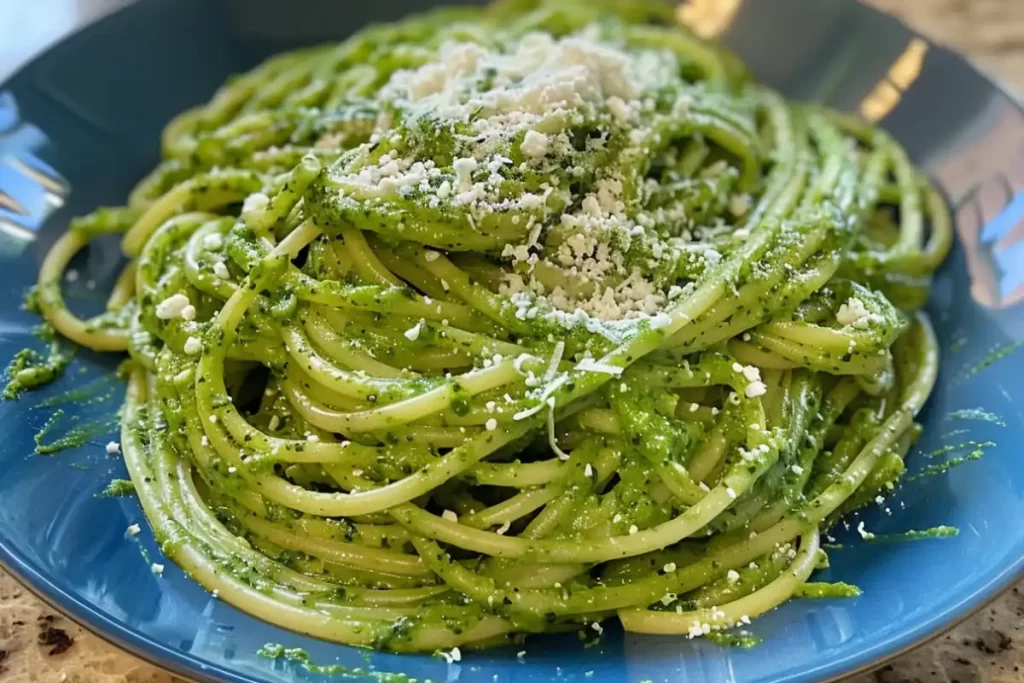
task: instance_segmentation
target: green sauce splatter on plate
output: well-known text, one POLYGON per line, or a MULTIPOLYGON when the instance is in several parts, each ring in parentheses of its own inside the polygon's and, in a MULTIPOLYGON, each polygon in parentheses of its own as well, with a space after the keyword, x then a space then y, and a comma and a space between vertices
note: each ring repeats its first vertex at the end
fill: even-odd
POLYGON ((44 353, 28 347, 16 353, 6 370, 7 384, 3 392, 3 399, 15 399, 25 392, 48 384, 60 376, 72 359, 72 353, 63 348, 54 331, 47 324, 39 327, 37 333, 44 341, 49 342, 48 350, 44 353))
POLYGON ((342 675, 356 677, 372 678, 381 683, 415 683, 417 679, 401 674, 373 671, 359 667, 349 667, 339 664, 318 665, 313 662, 306 650, 299 648, 288 648, 280 644, 272 643, 267 643, 257 651, 257 655, 270 659, 278 659, 297 663, 309 672, 322 675, 342 675))
POLYGON ((136 491, 135 487, 132 481, 124 479, 113 479, 103 491, 98 496, 110 498, 135 495, 136 491))
POLYGON ((953 411, 946 416, 945 420, 968 420, 983 421, 992 423, 1002 427, 1006 426, 1005 421, 999 416, 978 407, 973 409, 964 409, 953 411))

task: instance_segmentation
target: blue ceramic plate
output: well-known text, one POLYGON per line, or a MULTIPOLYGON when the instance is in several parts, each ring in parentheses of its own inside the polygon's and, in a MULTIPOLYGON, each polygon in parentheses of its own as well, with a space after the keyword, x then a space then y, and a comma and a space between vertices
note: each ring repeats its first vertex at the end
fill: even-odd
MULTIPOLYGON (((922 416, 926 431, 910 467, 921 469, 925 453, 969 443, 989 444, 955 449, 947 457, 982 454, 944 473, 909 480, 885 509, 871 508, 860 517, 877 534, 955 524, 962 532, 952 539, 865 544, 855 532, 844 532, 825 579, 855 582, 864 592, 858 599, 789 603, 754 624, 764 644, 748 651, 677 638, 624 635, 609 629, 600 645, 585 650, 574 636, 531 639, 524 662, 508 649, 470 655, 458 666, 425 656, 373 654, 315 640, 265 624, 215 600, 172 565, 158 578, 148 565, 161 557, 147 532, 129 539, 125 527, 144 520, 135 499, 98 497, 112 476, 125 476, 121 462, 104 451, 123 389, 109 376, 117 360, 81 352, 62 382, 15 402, 0 403, 0 562, 63 612, 109 640, 184 677, 203 680, 288 681, 319 679, 297 663, 265 659, 256 653, 268 641, 306 649, 314 664, 369 668, 437 681, 807 681, 833 678, 872 665, 920 642, 966 616, 1020 576, 1024 562, 1024 461, 1018 455, 1024 429, 1024 353, 1014 353, 1024 336, 1024 116, 1016 105, 957 56, 926 44, 899 24, 849 0, 760 0, 746 3, 697 2, 706 25, 745 59, 763 80, 792 97, 820 100, 878 118, 938 181, 956 209, 958 244, 936 280, 930 307, 942 344, 943 362, 939 385, 922 416), (33 454, 38 432, 46 444, 71 431, 90 436, 84 446, 47 457, 33 454)), ((145 0, 88 28, 45 54, 0 89, 0 359, 37 340, 29 333, 36 320, 18 307, 49 245, 65 228, 70 217, 102 204, 120 204, 129 189, 157 160, 159 130, 174 113, 206 99, 225 77, 284 47, 345 35, 370 20, 394 18, 426 2, 353 3, 307 0, 282 5, 268 0, 145 0)), ((117 249, 91 249, 76 266, 82 276, 70 287, 74 306, 97 308, 118 267, 117 249)))

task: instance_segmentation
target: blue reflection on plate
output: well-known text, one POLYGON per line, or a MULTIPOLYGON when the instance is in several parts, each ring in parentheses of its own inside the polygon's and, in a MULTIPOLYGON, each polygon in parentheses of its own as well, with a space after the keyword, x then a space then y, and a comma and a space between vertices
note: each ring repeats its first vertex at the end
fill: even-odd
MULTIPOLYGON (((373 654, 297 635, 262 623, 214 599, 169 562, 161 578, 149 569, 161 556, 148 531, 131 538, 125 528, 144 521, 136 499, 98 497, 112 477, 125 476, 122 463, 104 452, 123 388, 108 378, 118 359, 82 352, 60 383, 0 407, 5 436, 0 448, 0 561, 55 606, 109 640, 176 673, 200 680, 259 681, 320 681, 297 663, 258 656, 267 641, 305 649, 316 665, 340 664, 440 681, 807 681, 831 678, 871 665, 930 636, 976 609, 1021 574, 1024 553, 1024 462, 1016 456, 1024 429, 1024 355, 1014 352, 1024 337, 1024 199, 1024 115, 1011 101, 957 57, 923 42, 897 23, 847 0, 759 0, 746 2, 711 27, 771 85, 791 96, 820 100, 878 117, 940 184, 956 210, 958 243, 935 283, 930 308, 942 344, 943 364, 938 388, 921 417, 926 431, 910 462, 912 472, 925 464, 923 454, 965 442, 992 442, 981 457, 942 474, 911 480, 882 506, 869 508, 857 519, 878 534, 950 524, 962 529, 958 538, 936 541, 867 544, 853 531, 839 530, 831 567, 819 576, 859 584, 864 595, 848 600, 794 601, 757 621, 752 629, 765 643, 751 650, 729 649, 704 641, 629 635, 610 627, 599 644, 586 649, 574 635, 530 639, 522 662, 513 648, 469 654, 457 665, 425 656, 373 654), (52 419, 48 439, 82 427, 93 436, 82 447, 48 457, 34 455, 34 435, 52 419)), ((60 44, 0 88, 0 335, 0 359, 36 342, 29 332, 37 319, 18 308, 46 250, 72 217, 101 204, 120 204, 131 186, 157 161, 159 130, 174 113, 206 99, 225 77, 282 48, 342 36, 371 20, 396 18, 421 2, 339 5, 331 0, 300 0, 285 10, 271 0, 149 0, 126 9, 60 44)), ((73 306, 98 308, 119 266, 115 247, 84 253, 74 267, 82 274, 69 293, 73 306)))

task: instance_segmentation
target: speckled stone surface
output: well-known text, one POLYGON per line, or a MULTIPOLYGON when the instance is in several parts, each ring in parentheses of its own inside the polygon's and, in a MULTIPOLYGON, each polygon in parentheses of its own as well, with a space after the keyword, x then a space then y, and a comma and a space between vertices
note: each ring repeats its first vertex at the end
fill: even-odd
MULTIPOLYGON (((182 683, 180 679, 161 672, 131 656, 121 652, 57 615, 0 569, 0 681, 52 683, 182 683)), ((850 683, 1024 683, 1024 584, 1020 585, 950 632, 879 669, 850 679, 850 683)), ((957 49, 1016 93, 1024 95, 1024 0, 867 0, 873 4, 901 18, 935 40, 957 49)), ((85 0, 82 5, 103 5, 103 0, 85 0)))

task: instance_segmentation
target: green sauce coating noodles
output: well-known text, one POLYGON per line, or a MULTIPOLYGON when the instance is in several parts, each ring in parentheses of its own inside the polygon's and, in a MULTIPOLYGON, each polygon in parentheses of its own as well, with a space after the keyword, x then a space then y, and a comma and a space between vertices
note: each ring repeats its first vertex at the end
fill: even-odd
POLYGON ((792 104, 750 81, 734 57, 675 26, 659 3, 515 1, 480 9, 446 9, 363 30, 345 41, 281 55, 226 83, 208 103, 179 115, 164 131, 164 160, 132 193, 127 207, 102 209, 75 222, 48 254, 39 277, 38 304, 45 318, 65 337, 90 348, 131 354, 120 441, 133 484, 164 553, 220 598, 274 624, 335 641, 404 652, 495 645, 535 632, 602 628, 599 622, 618 617, 628 631, 696 636, 742 624, 798 594, 819 562, 819 536, 839 515, 887 493, 918 431, 913 420, 935 384, 938 351, 931 325, 917 309, 952 241, 944 202, 888 134, 814 105, 792 104), (60 285, 71 258, 99 234, 121 233, 129 263, 103 316, 83 321, 66 309, 60 285))

